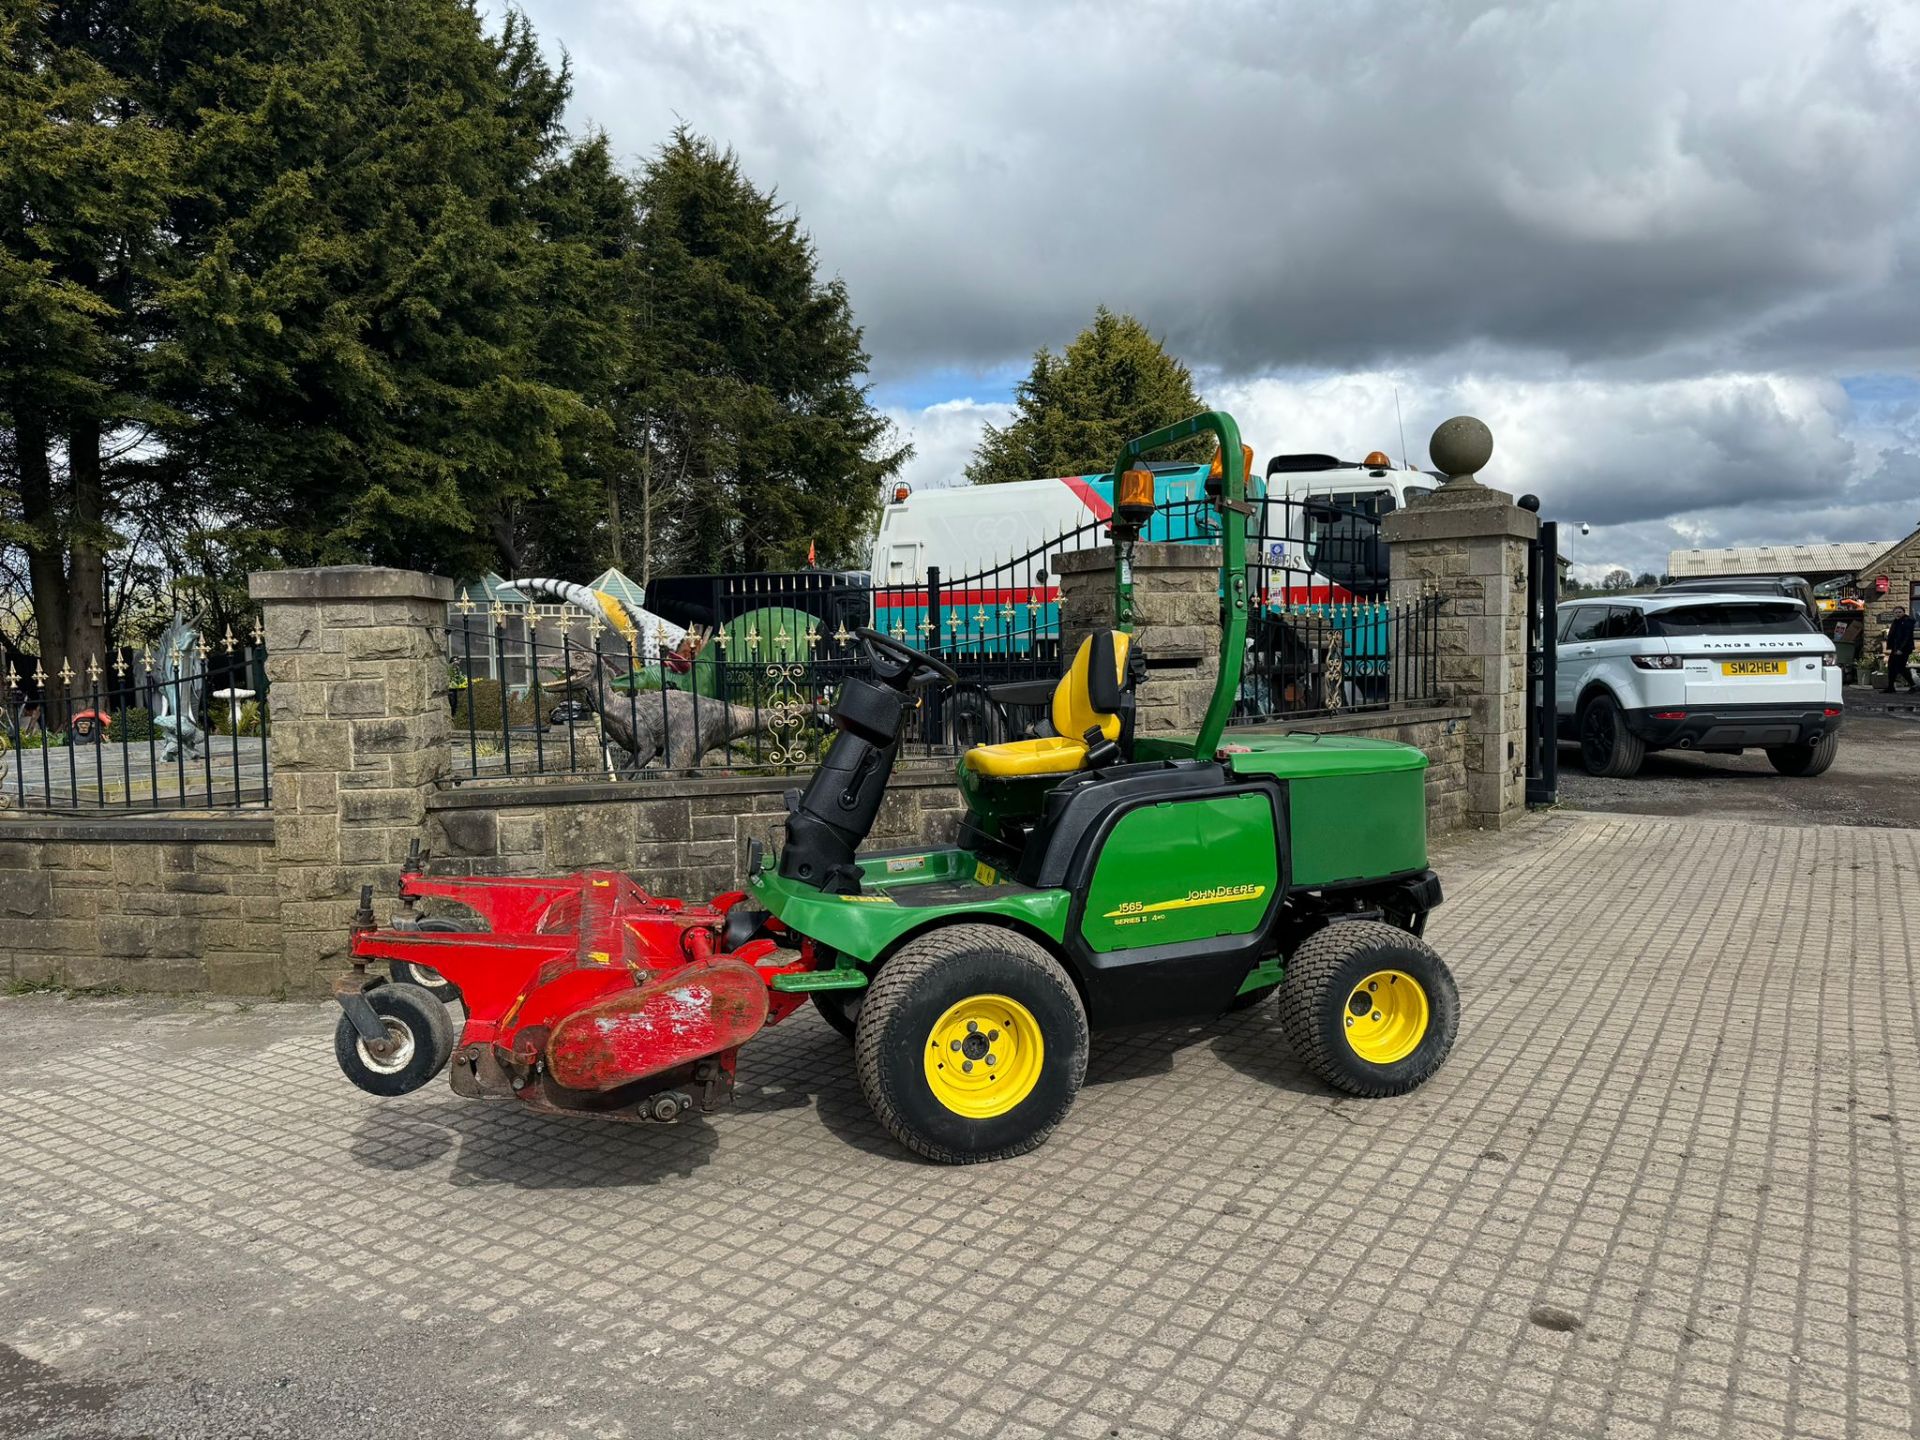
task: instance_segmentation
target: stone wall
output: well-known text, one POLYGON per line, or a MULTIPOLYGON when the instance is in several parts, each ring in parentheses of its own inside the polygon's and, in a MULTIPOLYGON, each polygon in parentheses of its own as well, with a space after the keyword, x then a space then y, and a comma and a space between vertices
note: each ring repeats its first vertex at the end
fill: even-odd
POLYGON ((260 995, 286 993, 271 819, 179 817, 37 818, 0 816, 0 980, 7 982, 260 995))
POLYGON ((1859 572, 1857 579, 1865 605, 1865 658, 1881 671, 1884 684, 1885 638, 1893 611, 1904 606, 1914 613, 1920 613, 1920 607, 1913 603, 1914 586, 1920 585, 1920 531, 1916 531, 1859 572), (1889 591, 1883 596, 1872 593, 1872 584, 1883 574, 1889 578, 1889 591))
POLYGON ((1467 416, 1444 421, 1429 441, 1429 453, 1449 480, 1419 503, 1386 516, 1380 530, 1391 551, 1391 599, 1403 603, 1440 596, 1435 637, 1438 688, 1445 701, 1466 707, 1466 820, 1473 825, 1497 829, 1524 814, 1527 680, 1525 646, 1528 543, 1538 535, 1538 514, 1515 505, 1509 495, 1480 484, 1476 476, 1492 454, 1492 438, 1482 423, 1467 416))
MULTIPOLYGON (((412 572, 344 567, 255 575, 269 640, 274 784, 273 815, 110 817, 80 820, 0 816, 0 976, 15 981, 265 994, 318 994, 343 964, 349 925, 363 883, 387 894, 412 841, 422 840, 444 874, 537 873, 603 867, 635 872, 660 893, 705 896, 739 885, 749 840, 777 838, 787 793, 806 777, 665 777, 621 785, 575 779, 450 785, 444 629, 449 582, 412 572)), ((1218 662, 1217 549, 1140 545, 1135 574, 1135 629, 1149 663, 1138 720, 1142 733, 1192 732, 1210 698, 1218 662)), ((1388 736, 1429 753, 1428 797, 1434 831, 1472 819, 1479 695, 1458 695, 1451 707, 1293 722, 1293 730, 1388 736)), ((900 770, 869 841, 875 849, 950 843, 960 810, 951 770, 941 764, 900 770)), ((1095 550, 1060 562, 1068 641, 1112 620, 1112 552, 1095 550)), ((1504 677, 1518 668, 1518 637, 1487 629, 1470 605, 1460 615, 1473 644, 1508 644, 1512 663, 1480 667, 1504 677)), ((1497 589, 1468 556, 1462 574, 1497 589)), ((1453 676, 1464 687, 1480 669, 1453 676)))
MULTIPOLYGON (((1218 676, 1221 623, 1219 593, 1220 547, 1139 543, 1134 550, 1134 639, 1147 661, 1147 673, 1136 691, 1136 734, 1192 733, 1199 728, 1218 676)), ((1115 558, 1112 546, 1057 556, 1063 654, 1071 655, 1090 630, 1114 628, 1115 558)))
POLYGON ((427 799, 450 765, 445 628, 452 581, 415 572, 360 566, 257 573, 251 577, 251 595, 263 605, 271 699, 275 872, 281 895, 282 948, 288 984, 301 991, 320 989, 343 965, 350 919, 363 883, 385 892, 414 839, 424 840, 427 799))
MULTIPOLYGON (((429 843, 434 873, 458 875, 564 873, 588 867, 631 871, 654 893, 705 898, 743 884, 748 840, 758 838, 771 852, 785 819, 784 793, 805 783, 805 776, 657 780, 617 786, 604 783, 488 783, 441 790, 429 802, 429 843)), ((897 769, 867 848, 899 848, 952 843, 961 807, 951 768, 943 766, 897 769)))

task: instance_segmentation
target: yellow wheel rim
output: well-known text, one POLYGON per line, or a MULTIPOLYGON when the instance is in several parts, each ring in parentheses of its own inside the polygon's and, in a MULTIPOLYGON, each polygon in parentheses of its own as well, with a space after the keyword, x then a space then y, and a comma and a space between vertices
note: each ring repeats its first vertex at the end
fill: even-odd
POLYGON ((971 1119, 989 1119, 1010 1112, 1032 1092, 1041 1073, 1045 1047, 1037 1020, 1025 1006, 1004 995, 980 995, 964 999, 947 1009, 931 1027, 923 1057, 924 1073, 933 1096, 948 1110, 971 1119))
POLYGON ((1362 978, 1347 996, 1343 1017, 1345 1038, 1356 1055, 1374 1065, 1389 1065, 1404 1059, 1418 1049, 1430 1025, 1430 1004, 1422 986, 1408 972, 1382 969, 1362 978))

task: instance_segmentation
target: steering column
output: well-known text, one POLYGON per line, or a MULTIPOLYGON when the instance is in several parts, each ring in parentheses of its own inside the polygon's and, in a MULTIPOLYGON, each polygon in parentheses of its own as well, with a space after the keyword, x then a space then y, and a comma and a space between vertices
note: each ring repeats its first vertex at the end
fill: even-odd
POLYGON ((788 792, 787 840, 779 859, 780 875, 834 894, 858 893, 860 873, 853 856, 873 826, 897 757, 901 735, 915 703, 913 690, 933 680, 956 682, 959 675, 948 665, 874 629, 857 630, 874 676, 848 681, 831 715, 838 731, 804 793, 788 792))

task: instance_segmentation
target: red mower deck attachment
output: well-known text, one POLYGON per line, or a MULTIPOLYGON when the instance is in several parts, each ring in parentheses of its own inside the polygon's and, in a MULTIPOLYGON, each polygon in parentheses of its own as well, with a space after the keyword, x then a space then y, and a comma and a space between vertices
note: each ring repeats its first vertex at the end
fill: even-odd
POLYGON ((375 929, 368 886, 351 940, 354 969, 334 985, 343 1013, 336 1037, 336 1053, 347 1076, 370 1093, 391 1096, 417 1089, 451 1063, 454 1091, 478 1098, 513 1099, 540 1110, 628 1119, 675 1120, 696 1102, 710 1111, 731 1099, 737 1049, 765 1025, 785 1017, 807 997, 772 989, 774 979, 811 968, 811 946, 784 953, 756 916, 755 935, 727 939, 729 913, 744 897, 734 892, 701 904, 653 896, 625 874, 594 870, 559 879, 428 879, 414 863, 401 880, 402 910, 388 927, 375 929), (418 913, 417 903, 431 897, 457 902, 478 917, 479 928, 418 913), (460 1000, 466 1016, 457 1039, 444 1000, 460 1000), (367 969, 372 961, 387 961, 392 979, 367 969))

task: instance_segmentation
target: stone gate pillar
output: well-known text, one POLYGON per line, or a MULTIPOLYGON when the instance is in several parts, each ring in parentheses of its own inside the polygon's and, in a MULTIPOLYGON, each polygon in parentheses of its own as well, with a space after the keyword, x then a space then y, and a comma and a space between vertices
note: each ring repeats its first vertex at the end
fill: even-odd
MULTIPOLYGON (((1136 694, 1136 734, 1192 734, 1201 724, 1218 675, 1221 622, 1219 593, 1220 547, 1138 542, 1134 562, 1135 641, 1148 664, 1147 674, 1136 694)), ((1059 585, 1063 657, 1070 657, 1090 630, 1114 627, 1115 552, 1111 545, 1055 556, 1055 570, 1059 585)))
POLYGON ((413 839, 423 838, 428 792, 449 766, 450 713, 447 701, 446 617, 454 583, 444 578, 398 569, 348 566, 253 573, 249 591, 263 607, 270 694, 274 843, 287 989, 307 993, 343 964, 348 928, 363 883, 387 894, 413 839))
POLYGON ((1538 516, 1515 505, 1510 495, 1481 484, 1476 476, 1491 457, 1493 441, 1487 426, 1471 416, 1445 420, 1430 439, 1429 457, 1448 478, 1430 497, 1385 517, 1381 534, 1390 547, 1391 596, 1396 603, 1438 593, 1443 601, 1436 620, 1437 677, 1442 696, 1469 708, 1466 753, 1468 822, 1496 829, 1525 812, 1525 787, 1527 546, 1538 535, 1538 516))

